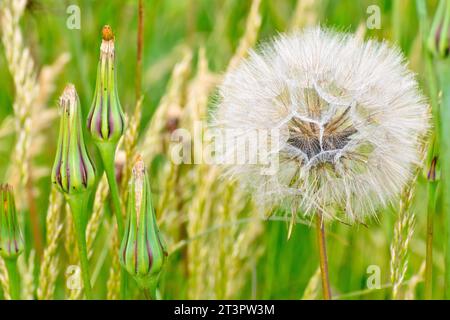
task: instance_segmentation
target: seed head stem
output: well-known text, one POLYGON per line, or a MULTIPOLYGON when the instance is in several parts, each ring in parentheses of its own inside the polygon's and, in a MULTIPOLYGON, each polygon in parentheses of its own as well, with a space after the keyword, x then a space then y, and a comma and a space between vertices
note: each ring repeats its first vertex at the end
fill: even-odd
POLYGON ((324 300, 331 300, 331 293, 329 279, 328 264, 326 248, 325 228, 322 220, 322 216, 319 212, 316 215, 316 226, 317 240, 319 252, 320 266, 322 283, 323 295, 324 300))

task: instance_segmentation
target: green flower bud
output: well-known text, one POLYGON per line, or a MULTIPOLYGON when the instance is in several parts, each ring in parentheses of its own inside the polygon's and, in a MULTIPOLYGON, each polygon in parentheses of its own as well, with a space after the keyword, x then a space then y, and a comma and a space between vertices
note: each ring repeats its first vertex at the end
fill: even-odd
POLYGON ((132 171, 132 179, 129 186, 129 193, 127 211, 127 224, 121 245, 120 252, 120 259, 123 266, 135 279, 141 288, 146 289, 155 290, 157 281, 167 256, 167 252, 157 226, 155 212, 152 203, 152 199, 149 181, 142 159, 139 157, 132 171))
POLYGON ((76 92, 75 88, 72 84, 68 84, 65 89, 60 99, 60 105, 62 110, 58 146, 52 173, 52 181, 64 194, 78 194, 90 189, 95 183, 95 168, 89 156, 85 145, 81 123, 81 113, 78 96, 76 92))
POLYGON ((0 255, 5 258, 13 259, 20 255, 24 247, 24 243, 21 232, 16 213, 13 191, 12 186, 5 184, 7 185, 0 185, 0 255))
POLYGON ((434 16, 429 36, 428 37, 427 44, 428 48, 433 55, 438 56, 443 58, 447 57, 449 53, 450 39, 450 3, 446 0, 441 0, 438 5, 437 11, 434 16))
POLYGON ((113 144, 117 144, 124 131, 124 116, 118 95, 117 88, 115 64, 115 48, 114 37, 110 27, 105 25, 102 32, 102 42, 100 48, 100 58, 98 66, 95 92, 94 98, 88 118, 87 125, 89 131, 96 142, 108 142, 113 144))

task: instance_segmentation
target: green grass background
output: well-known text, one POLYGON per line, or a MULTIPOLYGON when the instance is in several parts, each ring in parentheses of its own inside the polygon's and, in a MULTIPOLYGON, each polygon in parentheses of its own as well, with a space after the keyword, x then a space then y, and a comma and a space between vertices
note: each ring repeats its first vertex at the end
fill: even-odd
MULTIPOLYGON (((134 80, 136 57, 137 1, 125 0, 43 0, 31 1, 21 26, 38 67, 51 63, 63 52, 69 52, 72 58, 56 82, 57 87, 50 106, 56 109, 58 96, 67 82, 73 82, 78 90, 84 114, 88 111, 93 94, 98 56, 99 33, 103 24, 110 24, 116 32, 118 86, 123 108, 129 112, 135 105, 134 80), (66 7, 75 3, 81 8, 81 30, 69 30, 66 26, 66 7)), ((143 73, 143 90, 145 101, 143 109, 142 128, 146 127, 165 90, 171 69, 182 57, 182 48, 188 46, 194 49, 205 46, 211 70, 223 73, 245 29, 245 24, 251 1, 242 0, 201 0, 197 1, 179 0, 145 0, 145 14, 143 73)), ((390 297, 390 289, 373 290, 360 295, 356 292, 366 289, 367 269, 370 265, 380 266, 382 284, 389 283, 390 246, 396 216, 395 205, 379 212, 378 221, 370 221, 367 227, 361 226, 352 227, 335 223, 329 227, 328 247, 332 288, 338 294, 353 299, 384 299, 390 297)), ((287 239, 288 227, 285 222, 266 222, 262 242, 266 249, 247 279, 244 289, 237 298, 298 299, 302 297, 305 287, 318 266, 314 230, 304 225, 296 225, 291 239, 287 239)), ((373 4, 379 5, 381 12, 381 30, 367 30, 367 37, 389 40, 399 45, 407 56, 419 55, 411 61, 411 68, 418 73, 419 80, 423 81, 421 52, 413 49, 419 35, 419 30, 414 0, 403 0, 396 10, 394 1, 356 0, 323 0, 320 5, 318 16, 321 25, 347 31, 355 31, 360 23, 367 19, 366 7, 373 4)), ((417 273, 425 258, 426 212, 426 186, 424 178, 420 176, 413 206, 417 220, 416 229, 411 243, 407 279, 417 273)), ((261 13, 263 18, 259 41, 266 40, 288 28, 296 4, 295 0, 262 0, 261 13)), ((3 49, 0 45, 0 122, 13 112, 14 88, 5 60, 3 49)), ((443 247, 444 237, 443 218, 438 212, 435 221, 435 276, 434 295, 438 297, 443 295, 443 247)), ((165 298, 183 298, 187 283, 181 274, 168 272, 163 279, 165 298)), ((50 183, 48 179, 36 181, 39 192, 37 199, 43 233, 50 183)), ((34 160, 50 168, 54 159, 58 121, 55 121, 44 155, 34 160)), ((14 141, 13 137, 0 141, 0 181, 3 181, 14 141)), ((58 283, 56 296, 62 297, 64 280, 62 275, 58 283)), ((108 269, 102 270, 98 283, 105 283, 108 269)), ((29 226, 27 222, 26 240, 29 249, 31 240, 29 226)), ((101 297, 106 289, 100 285, 95 293, 101 297)), ((436 1, 427 1, 430 12, 434 10, 436 1)), ((422 298, 423 285, 419 283, 417 298, 422 298)), ((169 264, 182 257, 175 255, 169 264)))

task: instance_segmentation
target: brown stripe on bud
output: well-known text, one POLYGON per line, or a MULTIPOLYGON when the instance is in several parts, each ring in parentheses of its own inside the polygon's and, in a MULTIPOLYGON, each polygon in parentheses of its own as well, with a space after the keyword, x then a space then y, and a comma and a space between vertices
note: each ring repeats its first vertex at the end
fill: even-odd
POLYGON ((428 170, 427 179, 430 181, 435 181, 436 179, 436 170, 437 160, 437 156, 434 156, 431 162, 429 172, 428 170))

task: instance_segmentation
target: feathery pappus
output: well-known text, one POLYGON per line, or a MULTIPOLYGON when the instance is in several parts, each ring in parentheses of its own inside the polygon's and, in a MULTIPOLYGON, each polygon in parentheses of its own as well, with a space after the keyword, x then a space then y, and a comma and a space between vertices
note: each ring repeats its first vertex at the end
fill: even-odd
POLYGON ((386 43, 372 40, 365 42, 352 35, 316 27, 277 37, 250 54, 239 66, 227 73, 219 89, 219 100, 212 116, 212 127, 223 133, 216 146, 216 159, 227 167, 225 175, 251 188, 257 203, 267 206, 288 205, 296 211, 309 215, 319 212, 326 218, 334 218, 354 222, 375 215, 377 208, 387 205, 411 178, 422 157, 421 152, 429 127, 430 114, 428 106, 418 87, 414 74, 409 71, 402 52, 386 43), (265 158, 278 162, 271 174, 263 173, 268 164, 260 160, 265 158), (236 161, 236 155, 247 153, 247 162, 236 161), (255 131, 268 133, 265 135, 254 135, 255 131))

